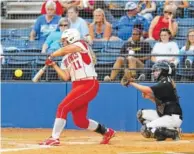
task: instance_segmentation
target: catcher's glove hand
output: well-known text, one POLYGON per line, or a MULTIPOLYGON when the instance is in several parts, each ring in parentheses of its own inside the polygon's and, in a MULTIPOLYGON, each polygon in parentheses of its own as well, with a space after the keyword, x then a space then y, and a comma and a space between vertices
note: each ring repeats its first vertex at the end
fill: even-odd
POLYGON ((125 71, 125 73, 122 79, 121 78, 121 83, 122 85, 127 87, 130 83, 130 82, 134 82, 134 79, 131 71, 125 71))

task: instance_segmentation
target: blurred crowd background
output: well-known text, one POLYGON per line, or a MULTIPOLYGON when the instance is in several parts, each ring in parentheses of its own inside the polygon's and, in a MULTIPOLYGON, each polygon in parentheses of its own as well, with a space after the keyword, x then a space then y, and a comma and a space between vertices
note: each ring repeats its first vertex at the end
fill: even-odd
MULTIPOLYGON (((145 82, 153 82, 151 74, 151 68, 154 63, 160 61, 166 61, 176 69, 175 73, 173 77, 176 82, 194 82, 194 1, 190 0, 163 0, 165 1, 148 0, 57 0, 1 0, 1 7, 1 80, 6 81, 21 80, 30 81, 37 71, 42 67, 47 56, 51 53, 62 47, 60 40, 61 35, 64 30, 70 28, 74 28, 78 29, 81 35, 82 39, 86 40, 91 46, 96 55, 97 61, 96 68, 99 80, 107 82, 119 82, 126 70, 132 71, 134 77, 138 78, 143 75, 145 76, 145 82), (14 75, 15 69, 21 69, 24 74, 19 78, 14 75)), ((49 67, 41 80, 46 81, 61 81, 53 70, 49 67)), ((55 59, 59 65, 62 57, 55 59)))

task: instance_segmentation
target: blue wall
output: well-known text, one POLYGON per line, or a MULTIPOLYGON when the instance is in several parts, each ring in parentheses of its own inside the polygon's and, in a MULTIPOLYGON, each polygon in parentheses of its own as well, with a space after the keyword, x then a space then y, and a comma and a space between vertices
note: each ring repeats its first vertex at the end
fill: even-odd
MULTIPOLYGON (((71 88, 71 83, 36 83, 38 84, 30 83, 2 83, 1 91, 2 101, 1 105, 2 109, 2 127, 12 127, 35 128, 52 128, 55 117, 57 106, 60 102, 66 95, 71 88)), ((129 87, 129 88, 122 87, 120 84, 108 84, 102 83, 99 91, 98 95, 92 103, 90 103, 89 110, 89 117, 117 130, 132 131, 139 131, 139 125, 136 119, 136 113, 138 109, 143 108, 155 108, 155 105, 149 101, 142 98, 140 93, 134 88, 129 87)), ((194 84, 177 84, 177 87, 181 102, 181 105, 183 109, 184 117, 184 121, 182 127, 184 132, 194 132, 194 119, 193 121, 194 113, 194 84)), ((73 123, 70 114, 68 120, 67 128, 76 128, 73 123)))

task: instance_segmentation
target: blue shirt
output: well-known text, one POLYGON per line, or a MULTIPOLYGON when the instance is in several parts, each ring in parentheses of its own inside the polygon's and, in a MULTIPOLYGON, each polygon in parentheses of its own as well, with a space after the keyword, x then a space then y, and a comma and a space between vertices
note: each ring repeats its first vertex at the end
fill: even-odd
POLYGON ((143 17, 138 15, 131 17, 130 17, 126 15, 122 17, 121 17, 116 26, 116 27, 118 30, 118 37, 122 39, 123 40, 127 40, 130 36, 131 38, 133 27, 134 25, 138 24, 142 25, 143 30, 144 32, 148 32, 149 26, 149 24, 147 20, 143 17))
POLYGON ((47 43, 48 47, 47 51, 50 51, 51 52, 56 50, 60 48, 61 48, 60 40, 61 38, 62 32, 60 31, 54 31, 56 32, 51 32, 50 34, 47 38, 45 42, 46 45, 47 43))
POLYGON ((89 35, 89 31, 88 26, 86 22, 86 21, 79 17, 78 17, 76 21, 72 23, 71 21, 70 26, 70 28, 74 28, 77 29, 80 33, 81 34, 81 38, 82 38, 87 35, 89 35))
POLYGON ((94 31, 95 39, 102 39, 104 34, 105 26, 105 24, 102 25, 102 32, 101 33, 97 33, 97 27, 95 23, 94 26, 94 31))
POLYGON ((179 56, 179 63, 177 71, 177 74, 185 76, 193 76, 194 74, 194 69, 188 71, 188 70, 183 69, 181 68, 185 68, 185 60, 188 59, 192 61, 193 63, 194 61, 194 56, 190 55, 192 56, 188 56, 187 54, 194 54, 194 46, 190 46, 189 50, 186 50, 186 46, 183 46, 179 53, 180 54, 185 56, 179 56))
POLYGON ((58 25, 58 21, 59 21, 61 17, 56 15, 53 18, 49 23, 46 20, 46 16, 44 15, 42 15, 38 17, 34 25, 33 29, 36 33, 36 37, 37 36, 39 40, 45 40, 50 33, 51 32, 56 31, 58 25))

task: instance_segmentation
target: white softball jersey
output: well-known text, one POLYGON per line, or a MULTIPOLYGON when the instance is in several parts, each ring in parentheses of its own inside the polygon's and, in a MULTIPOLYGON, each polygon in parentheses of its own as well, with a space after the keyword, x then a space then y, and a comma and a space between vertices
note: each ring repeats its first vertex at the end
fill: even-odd
POLYGON ((79 52, 70 53, 64 56, 61 63, 61 69, 67 69, 69 72, 71 77, 71 81, 79 81, 80 79, 84 79, 92 77, 97 77, 97 73, 96 73, 94 65, 92 61, 92 57, 91 54, 90 49, 86 43, 84 41, 80 40, 80 41, 74 43, 71 45, 75 45, 81 48, 82 50, 79 52))

